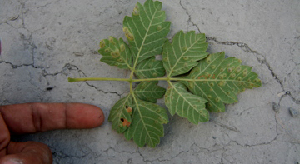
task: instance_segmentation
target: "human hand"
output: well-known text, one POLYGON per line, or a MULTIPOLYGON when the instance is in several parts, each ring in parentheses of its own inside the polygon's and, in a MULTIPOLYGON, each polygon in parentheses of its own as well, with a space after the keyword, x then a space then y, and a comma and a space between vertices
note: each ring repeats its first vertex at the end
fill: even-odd
POLYGON ((22 104, 10 105, 4 106, 0 106, 0 164, 52 164, 52 155, 51 151, 46 144, 35 142, 10 142, 10 132, 14 134, 20 134, 38 132, 42 132, 50 130, 68 128, 73 128, 77 129, 86 128, 93 128, 101 125, 104 120, 104 116, 102 110, 99 108, 91 105, 79 103, 26 103, 22 104))

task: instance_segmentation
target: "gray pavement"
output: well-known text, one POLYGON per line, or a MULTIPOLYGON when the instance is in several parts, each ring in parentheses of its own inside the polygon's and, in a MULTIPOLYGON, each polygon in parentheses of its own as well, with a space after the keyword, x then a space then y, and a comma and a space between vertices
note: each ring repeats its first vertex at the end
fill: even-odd
MULTIPOLYGON (((14 139, 26 141, 31 140, 46 143, 52 149, 54 163, 72 163, 76 164, 113 163, 153 164, 160 163, 209 163, 218 164, 222 163, 277 164, 295 164, 300 162, 300 116, 293 117, 288 109, 291 107, 299 111, 300 95, 300 0, 262 0, 258 1, 242 0, 221 1, 215 0, 175 0, 169 1, 163 0, 163 8, 166 12, 168 21, 172 22, 169 39, 180 30, 187 31, 191 30, 206 33, 209 43, 209 52, 224 51, 227 56, 233 56, 242 59, 243 64, 251 66, 263 82, 263 86, 239 94, 237 103, 227 106, 227 113, 212 114, 210 122, 195 125, 182 118, 174 116, 165 127, 165 137, 161 138, 161 142, 157 148, 137 147, 134 142, 126 140, 124 136, 111 129, 111 124, 106 120, 101 127, 85 130, 59 130, 43 133, 28 135, 14 139), (276 113, 272 108, 272 102, 278 103, 280 107, 276 113)), ((63 0, 0 0, 0 37, 2 41, 2 54, 0 58, 0 99, 1 105, 29 102, 82 102, 92 104, 102 108, 107 119, 110 110, 116 101, 129 91, 128 83, 118 82, 95 82, 67 83, 67 77, 128 77, 129 73, 123 70, 109 66, 99 61, 102 56, 97 53, 99 41, 110 36, 119 37, 124 36, 122 29, 122 21, 125 15, 130 15, 137 1, 123 0, 75 0, 71 1, 63 0)))

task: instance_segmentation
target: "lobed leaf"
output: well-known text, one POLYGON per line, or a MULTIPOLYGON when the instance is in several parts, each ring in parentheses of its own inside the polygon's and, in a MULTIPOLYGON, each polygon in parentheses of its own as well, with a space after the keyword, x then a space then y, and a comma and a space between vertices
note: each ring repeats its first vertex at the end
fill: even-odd
POLYGON ((130 94, 125 97, 121 98, 112 108, 109 115, 108 120, 110 122, 112 122, 112 128, 118 132, 119 133, 121 133, 127 130, 127 129, 130 125, 132 121, 131 114, 132 116, 132 106, 133 108, 132 102, 132 98, 131 94, 130 94))
POLYGON ((147 59, 142 61, 142 62, 137 65, 135 73, 138 78, 150 78, 161 77, 165 75, 165 69, 164 69, 162 61, 159 61, 154 58, 156 57, 152 57, 147 59))
POLYGON ((197 34, 194 31, 190 32, 184 33, 181 31, 176 34, 175 35, 172 40, 172 43, 168 42, 165 43, 163 47, 163 51, 162 55, 163 59, 163 64, 167 72, 168 76, 168 77, 175 76, 185 73, 189 71, 195 66, 199 63, 196 62, 206 57, 208 53, 206 52, 207 50, 208 44, 206 40, 205 34, 201 33, 197 34))
POLYGON ((154 103, 165 94, 165 103, 172 115, 177 114, 188 119, 191 123, 205 122, 209 120, 209 111, 214 112, 221 112, 225 111, 224 103, 230 104, 237 101, 237 94, 243 91, 247 88, 257 87, 261 86, 261 81, 257 78, 257 74, 251 71, 251 67, 241 65, 241 60, 234 58, 225 58, 224 53, 216 53, 208 55, 207 50, 208 44, 204 33, 197 34, 193 31, 185 33, 181 31, 175 34, 171 43, 165 38, 170 30, 170 22, 166 22, 165 12, 161 10, 162 6, 161 2, 151 0, 147 0, 144 4, 137 3, 133 10, 132 17, 125 17, 123 21, 123 31, 128 41, 128 45, 121 39, 111 38, 100 41, 100 49, 99 51, 102 55, 101 61, 113 66, 131 70, 130 78, 118 81, 126 81, 130 83, 130 91, 129 95, 121 99, 113 106, 107 121, 112 122, 112 128, 119 133, 123 133, 128 140, 132 139, 140 147, 146 144, 151 147, 155 147, 160 141, 160 139, 164 134, 163 124, 168 123, 168 117, 165 109, 154 103), (157 81, 151 80, 164 80, 168 81, 169 86, 167 90, 161 87, 157 86, 157 81), (141 81, 134 90, 132 88, 132 82, 141 81), (154 56, 162 54, 162 61, 156 60, 154 56), (141 80, 132 80, 133 74, 141 80), (167 71, 167 78, 157 78, 165 75, 167 71), (182 75, 190 71, 189 75, 182 75), (148 78, 156 78, 148 81, 148 78), (182 77, 173 77, 180 75, 182 77))
POLYGON ((138 2, 134 9, 131 17, 125 17, 123 21, 123 30, 131 48, 133 56, 134 63, 138 63, 148 58, 156 55, 161 54, 162 48, 163 43, 167 40, 166 36, 170 30, 170 22, 165 21, 166 17, 164 11, 161 11, 162 3, 157 1, 153 2, 152 0, 148 0, 142 5, 138 2))
POLYGON ((232 57, 225 58, 224 52, 220 53, 210 54, 206 59, 199 62, 199 63, 191 72, 187 77, 188 81, 184 82, 190 91, 194 94, 204 98, 208 100, 207 107, 208 110, 214 112, 224 112, 225 108, 224 103, 230 104, 236 102, 237 102, 237 94, 243 91, 247 88, 260 87, 262 82, 257 78, 257 74, 251 71, 251 67, 241 65, 241 60, 236 58, 232 57))
POLYGON ((134 98, 135 102, 133 110, 132 123, 131 125, 124 134, 129 141, 132 137, 135 143, 140 147, 144 146, 146 144, 151 147, 156 147, 156 146, 160 141, 160 137, 163 137, 164 133, 163 125, 161 124, 166 124, 168 121, 168 117, 165 109, 161 107, 156 104, 140 100, 141 99, 134 98))
POLYGON ((119 38, 119 40, 113 37, 109 37, 109 39, 103 39, 100 43, 100 48, 98 52, 102 55, 102 57, 100 61, 103 62, 107 63, 107 64, 112 66, 116 66, 120 68, 126 69, 130 69, 132 66, 132 54, 126 43, 124 42, 122 38, 119 38))
POLYGON ((206 104, 207 100, 201 97, 195 95, 187 91, 187 88, 182 83, 178 82, 176 83, 169 83, 169 86, 165 95, 165 103, 169 110, 173 116, 176 112, 179 116, 187 118, 190 122, 196 124, 199 122, 207 122, 209 119, 209 114, 205 107, 205 102, 206 104))
POLYGON ((158 81, 154 81, 150 82, 143 82, 139 83, 137 87, 135 88, 134 93, 136 97, 144 101, 146 101, 156 103, 157 101, 157 99, 162 98, 166 91, 166 89, 162 87, 157 86, 158 81))

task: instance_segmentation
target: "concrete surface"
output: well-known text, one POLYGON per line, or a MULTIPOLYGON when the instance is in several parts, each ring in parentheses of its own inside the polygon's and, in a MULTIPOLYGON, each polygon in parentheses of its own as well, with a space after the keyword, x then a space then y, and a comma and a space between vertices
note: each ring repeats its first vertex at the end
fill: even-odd
MULTIPOLYGON (((128 141, 122 136, 111 129, 111 123, 105 122, 102 127, 88 130, 60 130, 14 138, 23 141, 31 140, 44 142, 49 145, 53 152, 54 163, 92 164, 97 163, 136 163, 140 164, 171 163, 243 163, 264 164, 269 163, 286 164, 294 164, 300 161, 300 117, 292 117, 288 110, 289 106, 299 110, 300 94, 300 0, 262 0, 258 1, 244 0, 206 0, 202 1, 194 0, 163 0, 163 8, 167 14, 167 19, 172 22, 170 38, 179 30, 193 30, 206 33, 210 44, 209 52, 225 51, 228 56, 234 56, 243 60, 243 64, 252 66, 263 82, 263 87, 245 91, 238 96, 239 103, 227 106, 227 113, 213 114, 210 122, 193 125, 186 120, 175 116, 170 121, 165 128, 165 137, 161 139, 161 144, 156 148, 139 148, 132 141, 128 141), (280 108, 277 113, 272 110, 272 102, 279 103, 280 108)), ((101 56, 97 53, 99 40, 110 36, 123 37, 122 24, 123 17, 130 14, 137 1, 123 0, 75 0, 71 1, 63 0, 0 0, 0 34, 3 50, 0 59, 0 86, 1 105, 28 102, 82 102, 92 104, 102 108, 107 118, 110 108, 123 94, 129 91, 127 84, 119 82, 97 82, 67 83, 67 77, 83 77, 87 76, 112 77, 128 77, 128 72, 115 68, 99 62, 101 56)))

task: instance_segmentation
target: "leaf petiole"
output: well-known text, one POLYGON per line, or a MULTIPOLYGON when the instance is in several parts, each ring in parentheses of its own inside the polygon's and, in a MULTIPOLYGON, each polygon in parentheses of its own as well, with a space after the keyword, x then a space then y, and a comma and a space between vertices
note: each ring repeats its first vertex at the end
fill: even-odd
POLYGON ((92 81, 120 81, 129 82, 132 80, 129 78, 115 78, 99 77, 90 77, 78 78, 74 78, 68 77, 68 82, 77 82, 92 81))
POLYGON ((147 81, 145 82, 154 81, 168 81, 172 80, 179 81, 186 81, 186 79, 180 78, 171 78, 167 77, 155 78, 136 79, 128 78, 114 78, 98 77, 90 77, 78 78, 74 78, 68 77, 68 82, 76 82, 93 81, 122 81, 131 83, 134 82, 142 82, 147 81))
MULTIPOLYGON (((120 81, 132 83, 133 82, 142 82, 159 81, 184 81, 201 82, 211 82, 220 81, 220 79, 201 79, 183 78, 175 78, 169 77, 151 78, 140 79, 124 78, 115 78, 97 77, 92 77, 76 78, 72 78, 68 77, 68 82, 76 82, 93 81, 120 81)), ((226 82, 232 81, 236 81, 234 80, 226 79, 228 80, 221 80, 224 81, 228 81, 226 82)), ((246 81, 239 81, 242 82, 248 82, 246 81)))

